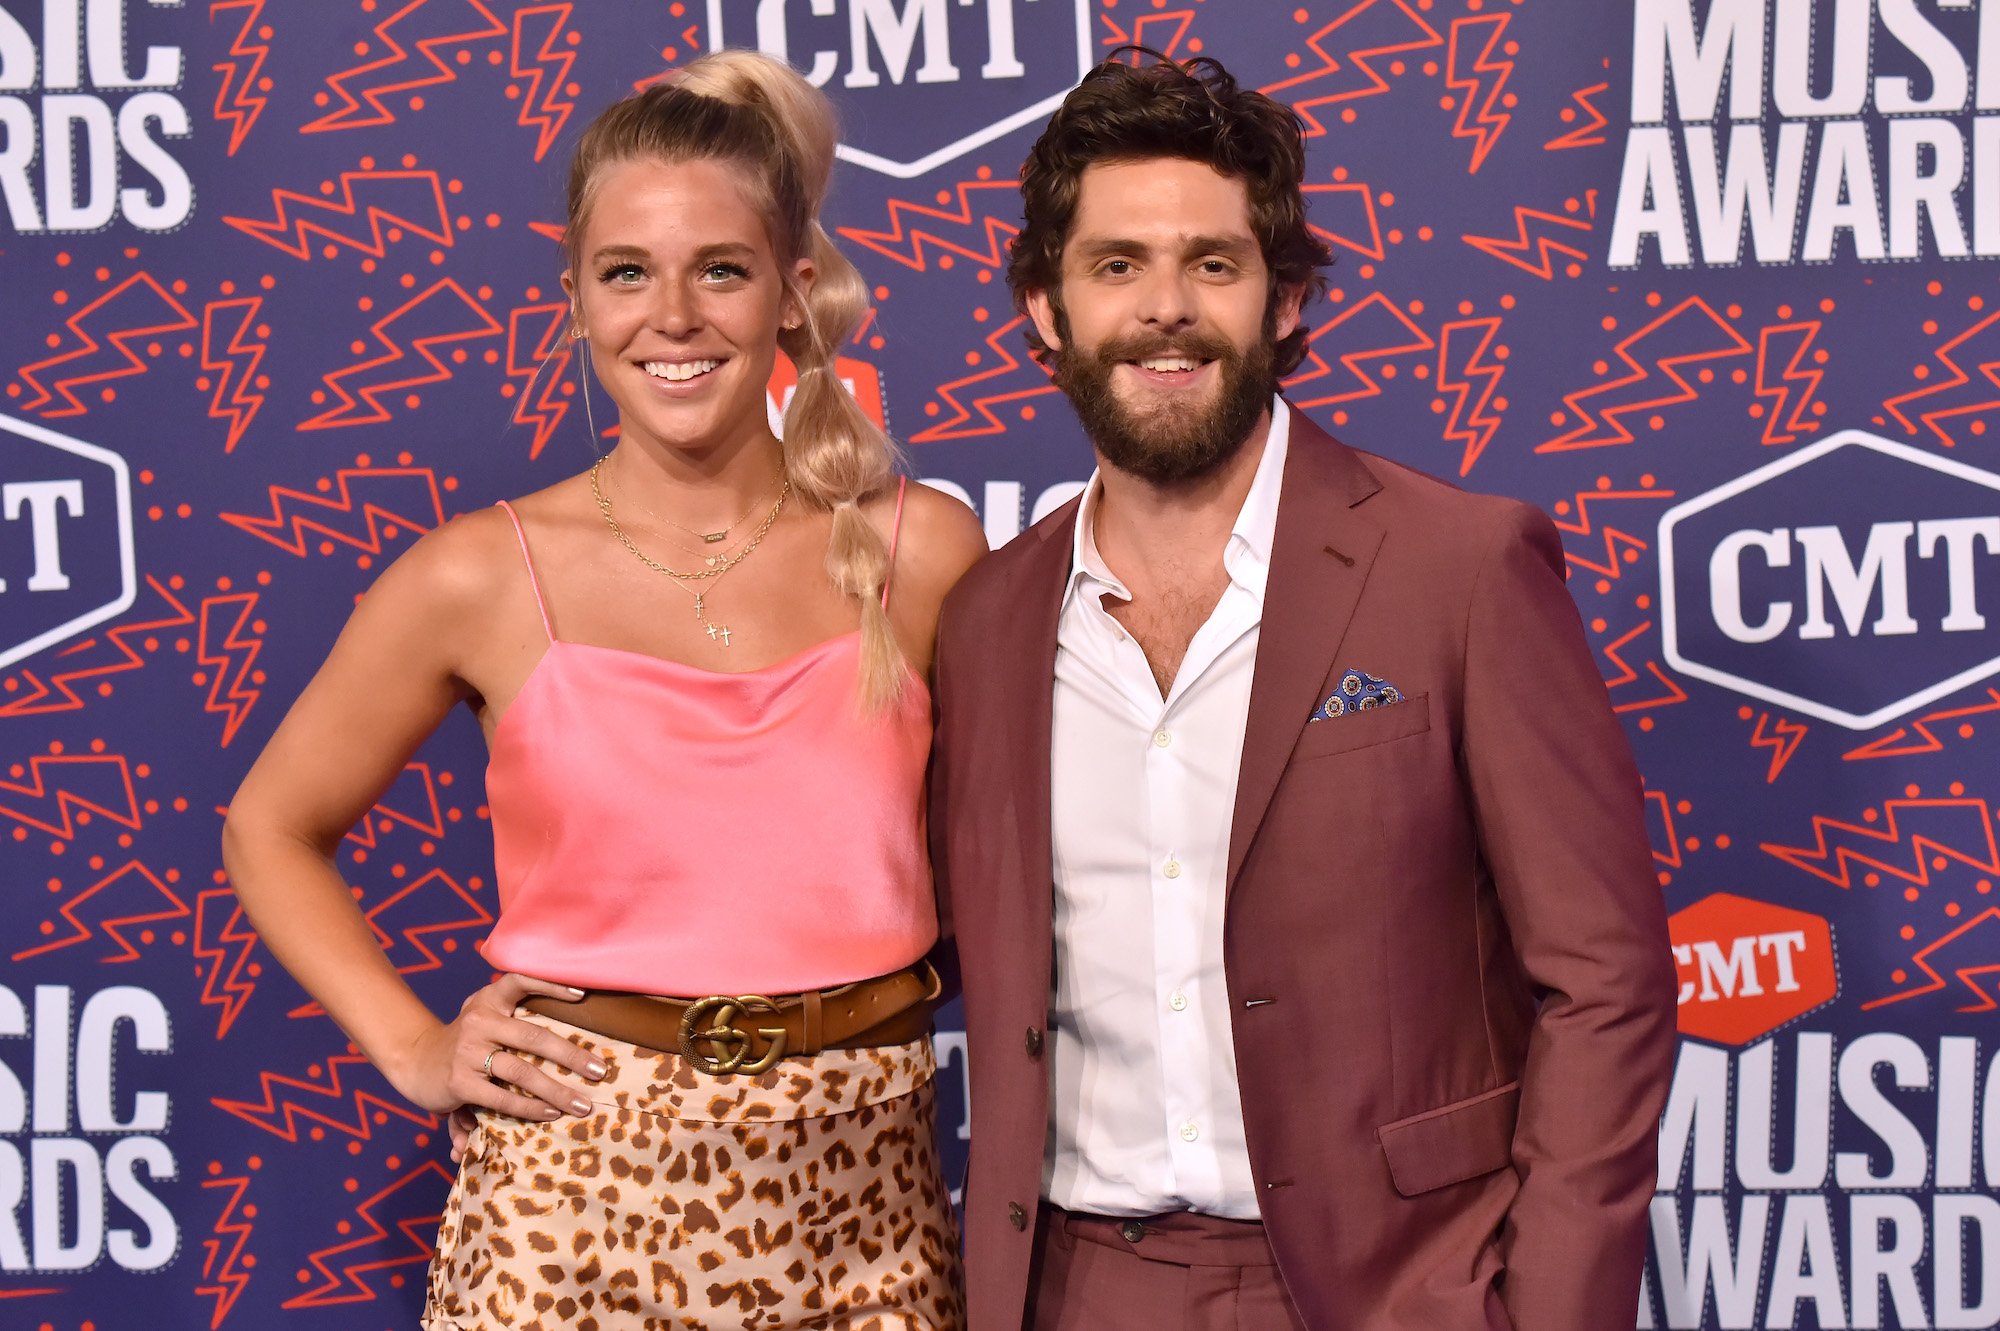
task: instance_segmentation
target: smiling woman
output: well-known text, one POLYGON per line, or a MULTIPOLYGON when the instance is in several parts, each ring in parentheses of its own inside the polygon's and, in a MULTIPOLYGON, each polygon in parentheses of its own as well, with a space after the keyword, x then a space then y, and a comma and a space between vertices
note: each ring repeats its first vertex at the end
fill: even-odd
POLYGON ((835 380, 831 360, 866 305, 861 281, 816 221, 835 146, 829 106, 796 73, 762 56, 724 52, 611 107, 584 133, 572 171, 565 242, 571 331, 618 412, 618 444, 581 476, 441 527, 383 574, 239 791, 225 826, 225 857, 244 906, 271 949, 406 1097, 449 1118, 462 1169, 442 1223, 424 1325, 435 1330, 548 1325, 867 1326, 948 1331, 962 1323, 954 1226, 933 1140, 930 949, 939 935, 920 803, 931 730, 926 676, 942 595, 985 546, 971 511, 935 492, 894 481, 892 447, 835 380), (481 952, 502 976, 441 1023, 395 975, 333 865, 333 851, 457 702, 476 713, 492 749, 487 775, 501 912, 481 952), (781 350, 799 373, 781 442, 768 421, 765 389, 781 350))

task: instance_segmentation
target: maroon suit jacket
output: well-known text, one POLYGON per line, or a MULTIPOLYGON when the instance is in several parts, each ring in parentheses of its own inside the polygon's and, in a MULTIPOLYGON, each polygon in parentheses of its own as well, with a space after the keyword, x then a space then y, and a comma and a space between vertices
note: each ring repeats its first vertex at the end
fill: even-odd
MULTIPOLYGON (((1675 995, 1663 909, 1643 819, 1640 780, 1565 589, 1562 548, 1549 520, 1527 504, 1469 494, 1399 465, 1345 447, 1294 413, 1234 810, 1226 893, 1225 964, 1250 1162, 1267 1231, 1294 1305, 1313 1331, 1602 1331, 1632 1324, 1674 1035, 1675 995), (1385 678, 1407 696, 1401 703, 1307 724, 1348 668, 1385 678)), ((946 601, 938 647, 931 822, 934 860, 960 952, 970 1055, 972 1146, 965 1208, 971 1329, 1013 1331, 1023 1318, 1050 1103, 1044 1036, 1051 979, 1050 726, 1057 615, 1072 552, 1073 503, 980 563, 946 601)))

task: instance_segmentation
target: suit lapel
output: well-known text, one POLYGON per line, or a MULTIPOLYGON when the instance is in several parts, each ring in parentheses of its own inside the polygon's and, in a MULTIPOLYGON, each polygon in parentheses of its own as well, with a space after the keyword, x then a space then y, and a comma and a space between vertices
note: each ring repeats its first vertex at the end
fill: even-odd
POLYGON ((1046 944, 1052 933, 1051 759, 1054 668, 1061 601, 1071 564, 1077 503, 1072 500, 1066 516, 1031 529, 1016 539, 1036 542, 1013 571, 1014 584, 998 602, 1009 610, 1009 623, 994 625, 993 702, 1006 719, 1008 790, 1013 843, 1019 850, 1020 881, 1013 898, 1026 913, 1023 923, 1046 944))
POLYGON ((1353 509, 1381 486, 1358 457, 1294 409, 1264 603, 1231 832, 1227 884, 1231 892, 1301 731, 1321 699, 1319 691, 1333 667, 1384 532, 1353 509))

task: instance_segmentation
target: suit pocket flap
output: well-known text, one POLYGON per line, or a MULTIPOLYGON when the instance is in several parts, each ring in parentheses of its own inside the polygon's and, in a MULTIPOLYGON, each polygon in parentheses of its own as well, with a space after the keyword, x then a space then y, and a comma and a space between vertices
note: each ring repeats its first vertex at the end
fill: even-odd
POLYGON ((1498 1170, 1511 1162, 1511 1146, 1517 1118, 1520 1087, 1518 1080, 1491 1091, 1382 1126, 1376 1130, 1398 1194, 1409 1197, 1498 1170))
POLYGON ((1428 694, 1409 696, 1401 702, 1307 723, 1292 755, 1293 762, 1347 752, 1424 732, 1429 729, 1428 694))

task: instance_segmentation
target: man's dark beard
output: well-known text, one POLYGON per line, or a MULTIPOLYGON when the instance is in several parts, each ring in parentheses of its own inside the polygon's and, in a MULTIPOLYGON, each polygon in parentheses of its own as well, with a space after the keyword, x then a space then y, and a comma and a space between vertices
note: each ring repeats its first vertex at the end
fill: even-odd
POLYGON ((1268 329, 1245 355, 1223 339, 1206 334, 1153 334, 1112 341, 1086 352, 1067 337, 1053 372, 1054 382, 1069 398, 1090 439, 1105 460, 1122 471, 1159 485, 1185 484, 1211 474, 1240 450, 1275 391, 1274 344, 1268 329), (1171 402, 1144 416, 1132 413, 1113 391, 1112 376, 1120 363, 1175 355, 1213 361, 1221 384, 1211 406, 1198 412, 1171 402))

